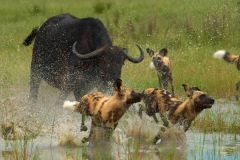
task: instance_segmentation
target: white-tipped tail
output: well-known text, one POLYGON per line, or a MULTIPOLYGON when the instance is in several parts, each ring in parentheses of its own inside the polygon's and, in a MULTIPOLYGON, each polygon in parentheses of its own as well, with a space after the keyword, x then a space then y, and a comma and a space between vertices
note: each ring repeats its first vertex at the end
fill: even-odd
POLYGON ((213 56, 215 58, 219 59, 223 59, 223 58, 226 54, 227 53, 226 50, 219 50, 215 52, 213 56))
POLYGON ((149 65, 150 70, 151 69, 155 69, 155 67, 152 61, 149 65))
POLYGON ((69 111, 74 112, 76 108, 77 104, 77 101, 65 101, 63 105, 63 108, 69 111))

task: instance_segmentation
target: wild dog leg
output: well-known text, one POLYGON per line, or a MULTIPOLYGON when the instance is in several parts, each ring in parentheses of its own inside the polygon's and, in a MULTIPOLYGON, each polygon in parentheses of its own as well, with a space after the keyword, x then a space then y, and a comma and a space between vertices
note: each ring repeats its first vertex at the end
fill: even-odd
POLYGON ((153 119, 154 119, 156 123, 160 123, 159 122, 157 118, 155 112, 153 115, 153 119))
POLYGON ((87 131, 88 127, 87 129, 87 126, 85 126, 85 122, 86 110, 87 109, 85 104, 81 101, 80 100, 80 104, 82 112, 82 118, 80 131, 87 131))
MULTIPOLYGON (((85 126, 85 118, 86 114, 85 116, 86 112, 86 106, 80 101, 81 110, 83 111, 81 111, 82 115, 82 119, 81 124, 80 131, 87 131, 88 127, 87 129, 87 126, 85 126)), ((74 90, 74 95, 77 100, 81 98, 79 97, 84 94, 80 92, 82 91, 77 90, 74 90)))
MULTIPOLYGON (((90 137, 93 131, 93 123, 91 126, 89 135, 86 137, 82 137, 84 138, 80 141, 83 143, 85 143, 89 141, 89 137, 90 137)), ((82 127, 82 126, 81 125, 81 127, 82 127)))
POLYGON ((157 113, 156 107, 157 109, 157 103, 154 101, 153 100, 150 107, 151 113, 150 115, 152 115, 155 122, 158 123, 159 121, 157 118, 155 113, 157 113))
POLYGON ((87 126, 85 126, 85 114, 86 113, 82 114, 82 118, 80 131, 87 131, 88 127, 87 129, 87 126))
POLYGON ((163 125, 166 127, 170 126, 169 125, 169 123, 166 117, 163 113, 160 112, 160 116, 163 122, 163 125))
POLYGON ((161 77, 162 83, 162 87, 165 91, 165 93, 167 93, 168 85, 169 77, 167 73, 162 73, 161 77))
POLYGON ((172 95, 173 97, 175 95, 173 82, 172 77, 170 80, 171 85, 172 95))
POLYGON ((161 139, 162 132, 163 134, 166 130, 166 128, 165 127, 161 127, 157 134, 154 138, 152 142, 154 143, 152 144, 156 144, 159 139, 161 139))
POLYGON ((186 120, 183 122, 184 131, 186 132, 189 128, 191 126, 191 122, 190 122, 186 120))
POLYGON ((143 105, 141 104, 139 104, 139 109, 138 114, 141 119, 142 119, 142 113, 144 110, 143 105))
POLYGON ((161 75, 158 75, 159 87, 161 89, 165 88, 164 87, 162 81, 161 75))
POLYGON ((236 84, 236 99, 238 102, 239 98, 240 86, 240 82, 239 80, 236 84))

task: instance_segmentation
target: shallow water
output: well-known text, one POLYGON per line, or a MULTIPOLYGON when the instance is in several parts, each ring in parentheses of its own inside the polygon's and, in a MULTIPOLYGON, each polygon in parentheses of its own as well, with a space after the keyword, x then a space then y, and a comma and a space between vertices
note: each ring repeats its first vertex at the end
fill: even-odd
MULTIPOLYGON (((127 157, 136 157, 140 156, 145 159, 151 158, 152 159, 162 159, 176 157, 172 159, 186 159, 190 160, 194 159, 198 160, 202 159, 225 160, 236 160, 240 159, 240 135, 224 134, 214 133, 216 134, 207 134, 192 132, 186 133, 187 141, 187 148, 179 147, 171 148, 171 150, 167 149, 168 153, 166 153, 166 149, 161 145, 152 145, 144 148, 144 146, 139 147, 137 152, 133 147, 125 150, 121 150, 119 156, 119 148, 123 148, 128 146, 123 146, 112 142, 113 146, 112 150, 113 154, 108 154, 115 159, 124 159, 127 157), (167 154, 170 157, 166 157, 167 154)), ((46 160, 50 159, 54 160, 75 159, 86 159, 88 156, 87 149, 88 149, 86 145, 77 147, 60 147, 58 144, 58 140, 56 139, 51 140, 50 138, 41 137, 29 143, 29 147, 28 148, 30 156, 35 157, 46 160), (30 151, 32 147, 32 151, 30 151)), ((14 155, 14 149, 13 145, 5 145, 2 139, 0 141, 0 149, 1 153, 0 155, 0 159, 8 159, 14 155)))
MULTIPOLYGON (((182 144, 164 143, 164 140, 158 145, 151 145, 145 142, 146 137, 139 135, 138 131, 135 131, 137 126, 141 125, 140 129, 143 128, 145 134, 150 133, 150 137, 154 135, 157 131, 158 125, 155 124, 151 118, 145 116, 143 121, 136 116, 134 107, 132 107, 131 111, 124 116, 117 128, 114 135, 114 140, 96 149, 101 153, 106 153, 102 159, 152 159, 164 159, 162 160, 173 159, 182 160, 186 159, 191 160, 200 160, 204 159, 217 160, 236 160, 240 159, 240 134, 232 134, 214 133, 210 134, 206 133, 200 133, 192 131, 188 131, 186 134, 186 144, 181 139, 182 144), (137 132, 137 136, 132 136, 137 132)), ((31 159, 57 160, 86 159, 90 157, 93 159, 101 159, 99 154, 93 155, 94 148, 88 148, 86 144, 80 144, 81 138, 88 134, 80 132, 80 116, 77 114, 70 113, 63 111, 61 107, 49 107, 49 103, 47 102, 48 105, 42 106, 41 112, 37 113, 38 120, 45 124, 40 135, 37 139, 30 141, 25 146, 26 150, 24 150, 23 142, 15 141, 4 142, 3 139, 0 139, 0 160, 2 159, 6 160, 27 157, 31 159), (59 146, 60 138, 67 134, 72 135, 79 143, 79 147, 63 147, 59 146)), ((222 112, 226 112, 231 108, 230 112, 239 111, 239 105, 232 103, 217 103, 212 109, 213 111, 222 112)), ((231 121, 231 117, 226 117, 226 121, 231 121)), ((178 137, 180 133, 176 133, 176 137, 178 137)))

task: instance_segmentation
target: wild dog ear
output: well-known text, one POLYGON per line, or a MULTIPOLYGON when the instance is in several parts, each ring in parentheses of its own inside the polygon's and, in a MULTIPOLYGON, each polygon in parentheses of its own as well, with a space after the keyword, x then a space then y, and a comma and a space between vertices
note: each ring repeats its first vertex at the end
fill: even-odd
POLYGON ((187 96, 190 97, 192 96, 194 91, 201 91, 199 88, 194 86, 195 87, 188 87, 188 85, 184 84, 182 84, 182 85, 187 96))
POLYGON ((114 83, 113 82, 113 86, 115 90, 116 91, 120 91, 121 89, 122 84, 122 80, 120 79, 116 79, 114 83))
POLYGON ((196 91, 201 91, 199 88, 194 86, 195 87, 191 87, 191 90, 196 91))
POLYGON ((160 55, 164 57, 165 55, 166 57, 168 52, 167 48, 162 48, 159 52, 160 55))
POLYGON ((182 84, 183 87, 185 92, 188 90, 188 85, 184 84, 182 84))
POLYGON ((193 90, 188 87, 188 85, 184 84, 182 84, 182 85, 187 96, 190 97, 193 95, 193 90))
POLYGON ((154 54, 154 51, 152 49, 148 48, 147 47, 146 51, 149 55, 151 58, 154 54))

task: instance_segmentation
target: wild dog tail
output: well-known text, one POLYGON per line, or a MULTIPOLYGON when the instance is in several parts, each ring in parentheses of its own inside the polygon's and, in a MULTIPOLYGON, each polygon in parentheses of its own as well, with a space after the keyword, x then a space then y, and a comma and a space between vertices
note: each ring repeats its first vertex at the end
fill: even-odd
POLYGON ((36 28, 33 28, 31 33, 27 36, 23 42, 24 47, 25 46, 29 46, 35 38, 38 32, 38 27, 34 27, 36 28))
POLYGON ((225 50, 220 50, 216 51, 213 55, 213 57, 219 59, 223 59, 224 57, 228 52, 225 50))
POLYGON ((71 112, 73 112, 77 110, 77 108, 78 102, 76 101, 65 101, 63 105, 63 108, 71 112))

